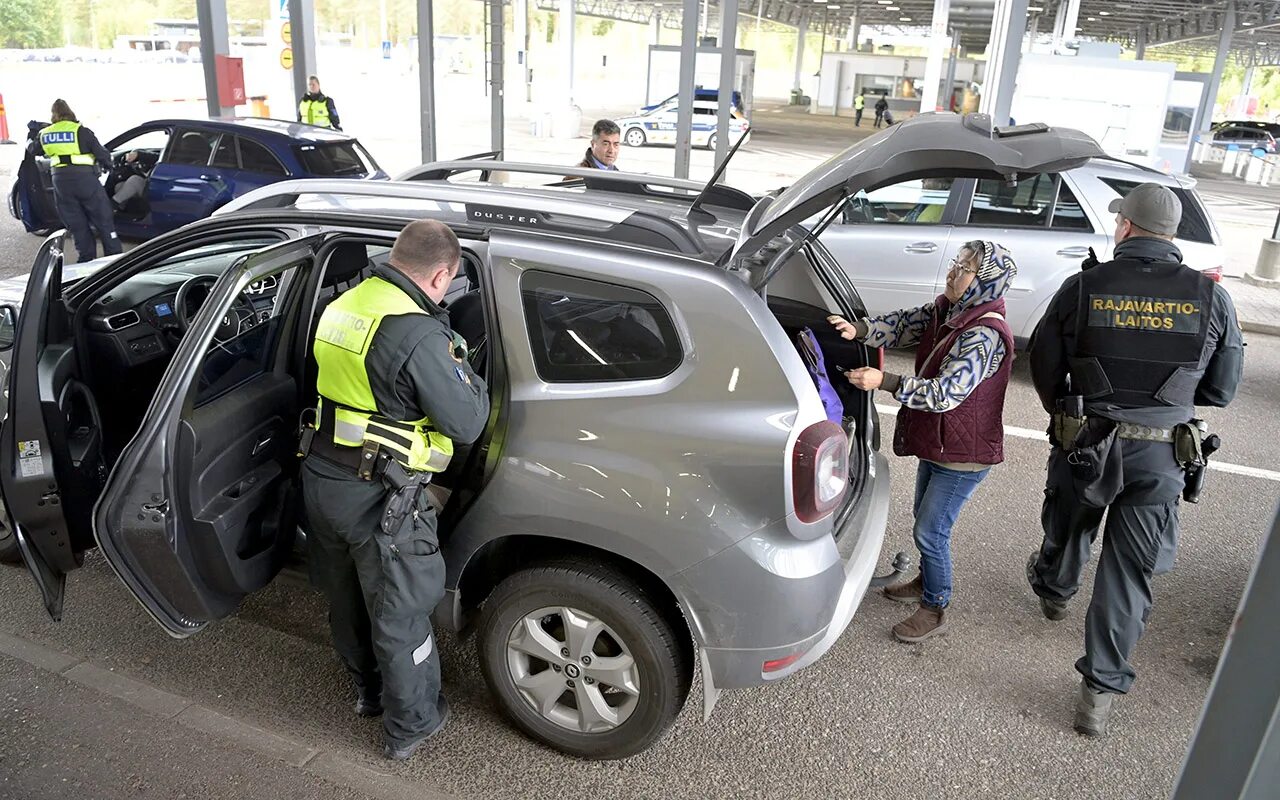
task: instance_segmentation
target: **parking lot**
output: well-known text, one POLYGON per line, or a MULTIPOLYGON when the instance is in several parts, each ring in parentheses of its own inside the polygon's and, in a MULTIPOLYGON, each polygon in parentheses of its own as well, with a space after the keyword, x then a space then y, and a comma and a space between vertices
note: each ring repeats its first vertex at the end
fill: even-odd
MULTIPOLYGON (((1039 513, 1047 445, 1039 434, 1046 422, 1023 364, 1017 365, 1006 408, 1006 462, 992 471, 956 527, 954 623, 949 635, 915 646, 898 645, 888 634, 904 607, 870 594, 843 639, 818 664, 775 686, 725 695, 708 723, 702 723, 699 685, 671 733, 651 750, 623 762, 583 763, 529 742, 503 721, 484 687, 471 643, 442 637, 445 684, 454 720, 426 755, 395 767, 375 758, 380 726, 352 715, 348 682, 331 651, 322 597, 296 577, 278 580, 232 618, 188 641, 174 642, 156 627, 96 554, 68 580, 66 618, 50 623, 24 570, 0 568, 0 698, 10 710, 0 734, 0 761, 10 768, 0 796, 58 796, 47 765, 54 760, 83 791, 72 796, 104 796, 133 780, 163 796, 193 796, 265 795, 276 760, 298 766, 298 796, 509 797, 591 796, 697 798, 708 796, 1162 798, 1173 784, 1257 547, 1274 511, 1280 479, 1272 446, 1280 437, 1274 397, 1280 396, 1280 337, 1248 333, 1245 378, 1233 406, 1206 415, 1224 443, 1199 505, 1182 508, 1182 538, 1176 570, 1156 581, 1154 616, 1134 660, 1140 676, 1133 692, 1120 700, 1110 737, 1088 741, 1070 728, 1089 581, 1063 622, 1046 621, 1024 579, 1025 556, 1040 542, 1039 513), (51 746, 30 730, 51 729, 80 711, 23 689, 33 682, 60 697, 84 697, 102 723, 66 728, 84 747, 51 746), (105 670, 169 693, 164 703, 108 701, 133 687, 101 678, 105 670), (161 763, 191 758, 202 788, 188 788, 161 763), (168 743, 166 758, 139 752, 150 737, 168 743), (94 765, 127 752, 130 763, 119 773, 94 765), (205 772, 213 752, 224 768, 205 772)), ((836 122, 798 119, 781 112, 756 122, 758 136, 742 154, 742 171, 760 175, 776 157, 769 142, 782 142, 811 163, 851 134, 836 122)), ((893 503, 883 561, 899 550, 912 552, 910 504, 915 461, 892 457, 893 503)), ((6 215, 0 223, 0 278, 25 273, 38 243, 6 215)), ((1276 213, 1271 207, 1232 222, 1263 227, 1276 213)), ((892 352, 887 368, 910 374, 909 356, 892 352)), ((891 408, 884 405, 885 445, 891 440, 891 408)))

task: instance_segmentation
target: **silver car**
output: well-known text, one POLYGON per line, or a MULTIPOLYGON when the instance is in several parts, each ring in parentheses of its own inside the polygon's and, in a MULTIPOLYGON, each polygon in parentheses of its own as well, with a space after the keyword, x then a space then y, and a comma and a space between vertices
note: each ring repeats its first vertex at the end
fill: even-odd
POLYGON ((531 737, 578 757, 615 758, 639 752, 660 737, 681 709, 699 670, 707 715, 722 691, 780 681, 820 659, 847 628, 866 592, 881 550, 889 506, 888 473, 872 398, 840 379, 839 370, 873 363, 877 354, 832 334, 825 318, 865 312, 848 275, 799 222, 890 176, 914 170, 913 153, 943 151, 959 174, 1010 176, 1071 167, 1098 152, 1096 143, 1070 130, 1002 140, 983 118, 936 117, 896 125, 891 148, 847 150, 779 195, 756 200, 726 187, 593 171, 470 162, 471 170, 551 172, 572 182, 526 189, 450 181, 454 165, 428 167, 412 182, 297 181, 273 185, 235 200, 221 214, 150 241, 70 284, 63 280, 61 233, 48 238, 35 261, 16 320, 7 418, 0 433, 0 480, 14 542, 54 620, 62 617, 65 578, 95 546, 162 629, 179 639, 198 633, 276 577, 299 545, 296 436, 300 413, 316 398, 309 344, 322 307, 381 263, 406 220, 431 216, 452 226, 463 243, 464 269, 448 298, 452 325, 471 341, 473 362, 491 386, 493 411, 484 435, 433 482, 447 567, 447 593, 434 615, 437 625, 475 636, 481 669, 502 711, 531 737), (805 326, 817 331, 837 400, 826 408, 795 339, 805 326))
POLYGON ((1047 172, 1030 175, 1013 185, 997 179, 955 178, 938 169, 936 178, 926 173, 855 195, 847 202, 842 218, 822 234, 821 241, 847 269, 872 315, 925 304, 943 292, 949 261, 965 240, 994 240, 1009 248, 1020 268, 1006 299, 1007 318, 1020 345, 1029 339, 1054 294, 1068 276, 1077 272, 1090 247, 1102 261, 1110 255, 1115 228, 1114 215, 1107 210, 1110 202, 1144 181, 1169 186, 1183 203, 1183 215, 1176 241, 1188 264, 1220 279, 1225 252, 1215 225, 1195 191, 1194 179, 1180 179, 1118 161, 1095 159, 1082 166, 1057 174, 1047 172))

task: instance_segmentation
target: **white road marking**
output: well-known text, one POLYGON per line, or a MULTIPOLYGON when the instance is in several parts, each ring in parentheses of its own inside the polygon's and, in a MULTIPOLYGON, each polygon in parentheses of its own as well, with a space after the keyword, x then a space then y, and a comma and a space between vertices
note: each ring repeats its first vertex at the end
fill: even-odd
MULTIPOLYGON (((1215 461, 1210 460, 1209 469, 1216 471, 1277 482, 1280 482, 1280 471, 1276 471, 1265 469, 1215 461)), ((1006 436, 1048 442, 1047 432, 1006 425, 1004 429, 1006 436)), ((899 406, 892 406, 884 404, 876 404, 877 411, 885 415, 896 416, 899 406)))

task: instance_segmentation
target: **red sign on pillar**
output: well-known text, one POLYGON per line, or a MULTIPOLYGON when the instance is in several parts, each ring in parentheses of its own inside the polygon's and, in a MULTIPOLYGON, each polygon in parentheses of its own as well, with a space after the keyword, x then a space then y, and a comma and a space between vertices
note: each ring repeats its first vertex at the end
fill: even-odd
POLYGON ((246 104, 247 100, 246 96, 244 78, 243 59, 238 57, 231 57, 223 55, 216 55, 215 60, 219 104, 224 107, 232 107, 246 104))

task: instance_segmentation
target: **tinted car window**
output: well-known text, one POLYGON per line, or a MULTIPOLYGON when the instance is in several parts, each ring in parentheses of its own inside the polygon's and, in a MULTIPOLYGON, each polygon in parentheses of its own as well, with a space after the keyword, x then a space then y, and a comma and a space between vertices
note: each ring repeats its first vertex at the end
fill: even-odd
POLYGON ((1076 198, 1065 181, 1060 181, 1059 193, 1050 225, 1052 229, 1069 230, 1093 231, 1093 227, 1076 198))
POLYGON ((244 170, 265 174, 282 176, 287 174, 285 169, 271 152, 264 146, 252 140, 241 138, 239 142, 241 163, 244 170))
POLYGON ((1043 227, 1047 225, 1057 183, 1056 177, 1048 174, 1040 174, 1011 186, 1004 181, 986 179, 978 181, 969 218, 969 224, 998 227, 1043 227))
MULTIPOLYGON (((1175 238, 1204 243, 1213 243, 1212 229, 1208 220, 1189 191, 1179 186, 1170 188, 1180 200, 1182 207, 1182 216, 1177 233, 1175 238)), ((1101 178, 1102 182, 1124 197, 1141 182, 1110 178, 1101 178)))
POLYGON ((616 381, 660 378, 675 370, 684 356, 672 320, 660 301, 646 292, 613 284, 530 270, 521 279, 523 305, 537 373, 546 382, 616 381))
POLYGON ((296 146, 296 150, 305 170, 313 176, 328 177, 359 177, 369 174, 369 170, 353 142, 338 142, 325 144, 296 146))
POLYGON ((218 138, 218 134, 195 131, 185 131, 180 133, 173 145, 166 160, 168 163, 198 166, 207 166, 218 138))
POLYGON ((860 223, 865 222, 911 224, 938 224, 941 220, 955 180, 948 178, 926 178, 894 184, 854 198, 847 207, 844 216, 844 221, 848 223, 860 223))
POLYGON ((235 147, 235 137, 230 135, 223 135, 218 144, 213 157, 212 166, 235 169, 239 168, 239 164, 235 147))

